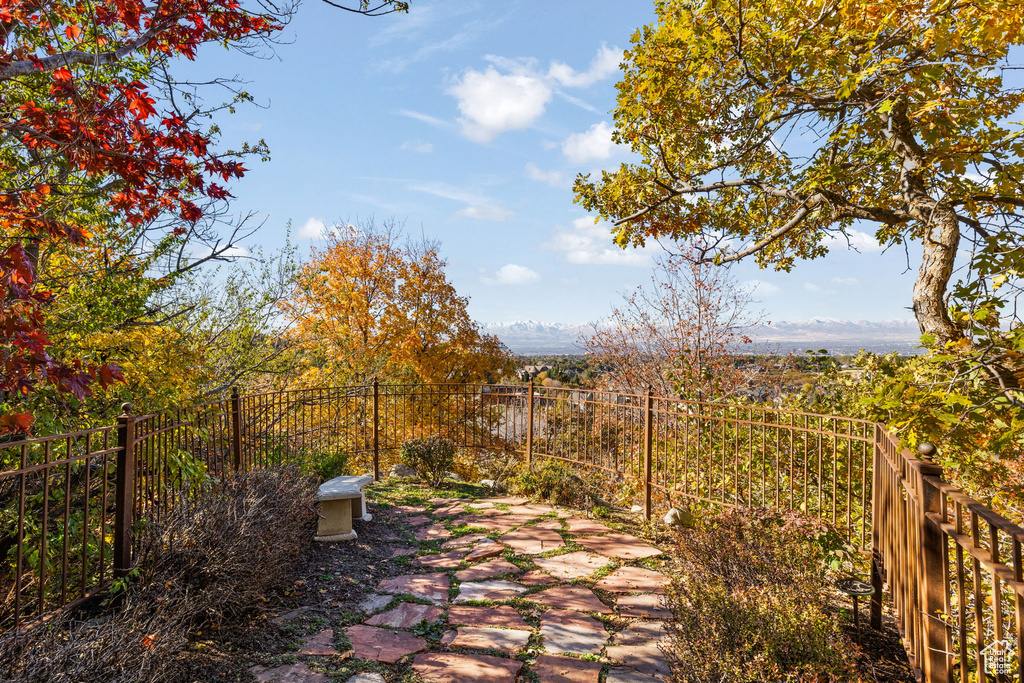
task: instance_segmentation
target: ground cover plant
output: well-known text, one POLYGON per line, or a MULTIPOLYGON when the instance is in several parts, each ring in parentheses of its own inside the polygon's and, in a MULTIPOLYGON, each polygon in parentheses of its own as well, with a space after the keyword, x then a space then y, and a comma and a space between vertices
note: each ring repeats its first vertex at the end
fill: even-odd
POLYGON ((15 632, 7 632, 0 641, 0 680, 66 683, 153 681, 181 681, 185 664, 180 654, 194 637, 231 627, 264 602, 266 593, 290 580, 295 561, 306 552, 313 534, 315 481, 290 467, 239 474, 203 490, 140 531, 140 564, 127 579, 119 581, 104 604, 57 616, 15 632))

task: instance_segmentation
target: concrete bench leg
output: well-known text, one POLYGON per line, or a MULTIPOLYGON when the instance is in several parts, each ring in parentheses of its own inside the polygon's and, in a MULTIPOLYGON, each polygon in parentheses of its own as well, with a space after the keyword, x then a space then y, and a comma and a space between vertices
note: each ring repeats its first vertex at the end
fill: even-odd
POLYGON ((365 493, 360 498, 358 507, 353 506, 353 518, 366 522, 372 521, 372 515, 368 512, 366 504, 365 493))
POLYGON ((362 503, 360 498, 353 499, 327 500, 321 502, 320 517, 318 521, 318 529, 315 540, 323 542, 331 542, 356 539, 357 535, 352 528, 353 508, 361 508, 362 503))

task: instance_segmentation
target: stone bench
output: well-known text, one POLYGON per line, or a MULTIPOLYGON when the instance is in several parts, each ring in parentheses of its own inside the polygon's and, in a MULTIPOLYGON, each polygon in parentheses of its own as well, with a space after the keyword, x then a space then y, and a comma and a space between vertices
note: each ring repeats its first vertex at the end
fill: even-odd
POLYGON ((320 510, 317 533, 315 540, 323 542, 341 541, 354 539, 358 536, 352 527, 353 518, 364 521, 371 521, 372 517, 367 511, 363 487, 374 480, 372 476, 341 476, 329 480, 320 485, 317 498, 320 503, 320 510))

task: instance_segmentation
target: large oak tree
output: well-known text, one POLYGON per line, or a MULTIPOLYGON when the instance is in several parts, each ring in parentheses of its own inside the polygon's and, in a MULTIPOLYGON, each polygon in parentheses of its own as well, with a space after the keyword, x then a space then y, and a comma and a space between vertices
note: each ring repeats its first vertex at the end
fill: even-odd
POLYGON ((973 346, 977 323, 988 315, 990 330, 998 327, 999 309, 1015 299, 1022 238, 1021 210, 1024 205, 1024 135, 1017 119, 1024 96, 1007 55, 1024 40, 1024 4, 1007 0, 912 0, 896 3, 885 0, 662 0, 656 3, 658 21, 637 31, 625 60, 615 116, 615 141, 629 145, 641 158, 595 180, 581 175, 575 186, 577 202, 614 222, 616 240, 623 246, 655 237, 722 239, 719 263, 752 257, 763 265, 789 270, 798 259, 823 257, 831 240, 867 221, 881 244, 920 243, 922 256, 913 290, 913 308, 922 333, 937 342, 973 346), (959 252, 970 251, 967 271, 949 298, 959 252))

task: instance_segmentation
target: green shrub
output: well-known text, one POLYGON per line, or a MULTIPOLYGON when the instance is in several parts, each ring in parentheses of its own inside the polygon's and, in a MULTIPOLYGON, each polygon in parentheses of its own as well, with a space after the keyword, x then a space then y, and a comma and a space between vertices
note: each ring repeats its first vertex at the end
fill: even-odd
POLYGON ((681 534, 675 553, 682 567, 668 589, 668 601, 676 616, 669 626, 672 656, 679 662, 676 680, 686 683, 789 681, 856 681, 855 650, 844 634, 838 612, 829 606, 830 586, 827 576, 825 551, 817 540, 826 534, 821 524, 793 515, 761 510, 733 510, 700 522, 698 527, 681 534))
POLYGON ((339 450, 331 450, 308 454, 301 462, 300 469, 303 474, 310 474, 318 476, 322 480, 327 480, 349 473, 349 453, 339 450))
POLYGON ((455 464, 455 447, 453 443, 441 437, 431 437, 406 441, 401 448, 400 457, 401 462, 416 471, 419 477, 432 486, 438 486, 445 480, 447 473, 451 471, 455 464))
POLYGON ((533 498, 548 501, 555 504, 578 507, 584 507, 589 497, 583 481, 567 464, 556 460, 544 459, 541 465, 522 472, 512 483, 514 492, 533 498))

